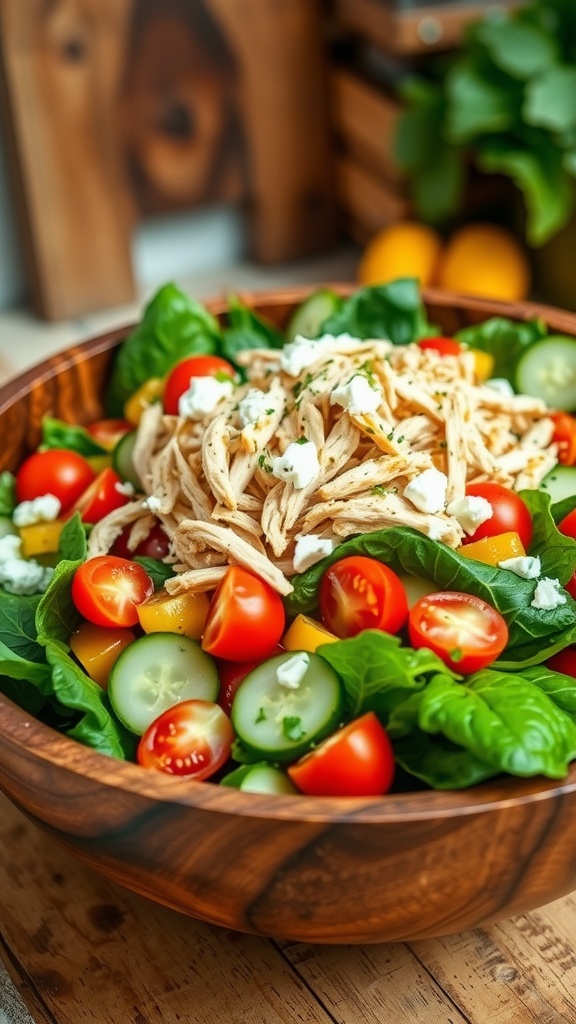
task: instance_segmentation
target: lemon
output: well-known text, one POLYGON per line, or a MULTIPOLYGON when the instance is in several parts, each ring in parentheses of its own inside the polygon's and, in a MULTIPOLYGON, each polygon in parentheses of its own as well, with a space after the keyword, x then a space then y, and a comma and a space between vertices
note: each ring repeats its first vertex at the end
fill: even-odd
POLYGON ((357 274, 358 280, 362 285, 383 284, 401 277, 417 277, 423 287, 435 281, 436 270, 440 259, 443 244, 439 233, 429 226, 413 221, 399 221, 384 228, 377 232, 368 243, 360 259, 357 274))
POLYGON ((531 281, 530 266, 526 252, 513 234, 498 225, 486 223, 469 223, 453 233, 446 243, 438 272, 438 283, 440 287, 454 291, 484 297, 511 301, 525 299, 529 292, 531 281))

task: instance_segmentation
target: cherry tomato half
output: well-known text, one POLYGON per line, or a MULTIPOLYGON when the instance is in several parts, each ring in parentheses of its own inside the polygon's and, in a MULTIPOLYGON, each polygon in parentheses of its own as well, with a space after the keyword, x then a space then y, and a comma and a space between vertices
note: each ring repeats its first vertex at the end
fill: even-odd
POLYGON ((493 508, 493 515, 476 529, 474 533, 465 537, 462 542, 463 544, 509 532, 516 532, 519 536, 525 550, 529 550, 532 539, 532 520, 529 510, 517 493, 495 482, 487 482, 470 485, 466 488, 466 495, 485 498, 493 508))
POLYGON ((551 440, 558 445, 558 460, 561 464, 571 466, 576 464, 576 418, 565 412, 562 411, 551 414, 551 418, 554 423, 554 432, 551 440))
POLYGON ((574 509, 563 518, 558 524, 558 531, 568 537, 576 540, 576 509, 574 509))
POLYGON ((84 457, 72 450, 53 448, 33 453, 23 462, 16 475, 16 494, 19 502, 28 501, 49 493, 60 499, 62 513, 68 511, 95 478, 96 473, 84 457))
POLYGON ((230 720, 217 704, 207 701, 193 699, 180 702, 160 715, 148 728, 139 741, 137 752, 137 762, 144 767, 155 769, 180 778, 200 780, 210 777, 224 764, 229 757, 234 734, 230 720))
POLYGON ((285 624, 285 610, 280 596, 269 584, 253 573, 241 566, 234 565, 229 567, 213 596, 207 618, 202 646, 208 653, 226 660, 235 661, 262 660, 269 655, 282 636, 285 624))
POLYGON ((368 712, 349 723, 320 743, 315 749, 287 768, 288 774, 299 790, 307 795, 318 796, 374 796, 384 794, 390 789, 394 776, 394 757, 391 743, 386 732, 374 712, 368 712))
POLYGON ((97 421, 87 425, 86 429, 98 444, 99 444, 108 451, 112 451, 121 438, 134 429, 132 424, 128 420, 117 418, 110 418, 97 421))
POLYGON ((576 677, 576 646, 568 646, 554 655, 545 662, 546 666, 552 670, 569 676, 576 677))
POLYGON ((461 344, 456 340, 452 338, 442 337, 431 337, 420 339, 417 344, 422 350, 431 350, 436 352, 443 357, 445 356, 460 355, 464 350, 461 344))
POLYGON ((79 513, 83 522, 94 525, 111 512, 121 507, 129 501, 128 497, 117 489, 117 485, 122 485, 122 481, 119 475, 111 468, 107 467, 99 473, 96 478, 83 493, 70 510, 70 514, 79 513))
POLYGON ((153 582, 142 566, 129 560, 110 555, 102 555, 90 559, 79 566, 73 578, 71 592, 74 605, 84 618, 97 625, 131 627, 138 623, 137 606, 154 592, 153 582))
POLYGON ((322 619, 327 628, 339 638, 351 637, 366 629, 378 629, 394 634, 400 630, 408 617, 408 604, 406 594, 399 578, 390 568, 377 560, 366 556, 349 556, 336 562, 325 571, 320 585, 319 602, 322 619))
POLYGON ((486 667, 496 660, 508 643, 508 628, 502 615, 485 601, 472 595, 456 592, 439 592, 424 596, 415 603, 409 613, 408 624, 410 643, 416 650, 423 647, 434 651, 455 673, 467 675, 486 667))
POLYGON ((177 415, 179 399, 189 388, 191 379, 198 377, 213 376, 223 374, 231 379, 235 379, 235 371, 231 364, 219 357, 210 355, 198 355, 185 358, 175 365, 167 377, 163 394, 164 411, 170 415, 177 415))

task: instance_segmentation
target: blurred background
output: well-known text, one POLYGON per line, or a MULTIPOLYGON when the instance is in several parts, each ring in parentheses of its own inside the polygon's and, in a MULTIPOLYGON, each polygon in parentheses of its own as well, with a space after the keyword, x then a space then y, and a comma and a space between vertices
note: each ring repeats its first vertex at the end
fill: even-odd
POLYGON ((10 326, 13 309, 29 311, 29 322, 91 326, 128 317, 159 284, 175 278, 202 296, 215 290, 345 278, 373 282, 413 273, 424 283, 509 299, 530 297, 576 309, 576 231, 573 218, 576 170, 576 5, 573 0, 441 0, 103 0, 0 0, 0 342, 10 326))

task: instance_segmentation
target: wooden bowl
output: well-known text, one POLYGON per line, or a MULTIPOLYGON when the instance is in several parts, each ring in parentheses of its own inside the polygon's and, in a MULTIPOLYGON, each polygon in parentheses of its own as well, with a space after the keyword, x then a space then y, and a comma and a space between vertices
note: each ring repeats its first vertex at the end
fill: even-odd
MULTIPOLYGON (((416 939, 461 931, 524 912, 560 897, 576 888, 576 765, 564 782, 503 778, 463 792, 417 792, 366 799, 258 796, 203 782, 185 782, 106 757, 57 734, 0 696, 0 786, 10 799, 58 843, 115 882, 179 911, 208 922, 249 933, 322 943, 362 943, 416 939)), ((13 468, 37 441, 40 419, 47 412, 79 423, 102 415, 100 397, 112 352, 126 331, 115 331, 52 358, 0 389, 0 425, 4 441, 3 468, 13 468)), ((507 305, 431 292, 425 295, 431 319, 448 331, 499 313, 523 319, 541 315, 552 328, 576 335, 576 315, 524 304, 507 305)), ((281 325, 307 289, 245 296, 262 313, 281 325)), ((214 302, 211 310, 220 314, 225 304, 214 302)))

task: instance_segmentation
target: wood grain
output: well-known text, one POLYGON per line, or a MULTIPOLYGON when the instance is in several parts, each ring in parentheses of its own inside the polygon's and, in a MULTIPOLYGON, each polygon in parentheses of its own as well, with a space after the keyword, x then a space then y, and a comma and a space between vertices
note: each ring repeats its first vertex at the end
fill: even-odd
MULTIPOLYGON (((187 783, 108 758, 58 735, 0 697, 0 787, 67 850, 115 882, 201 920, 245 932, 293 940, 342 944, 421 939, 455 933, 528 911, 572 891, 576 885, 576 766, 563 782, 502 778, 464 792, 393 793, 381 799, 327 799, 255 796, 207 783, 187 783)), ((5 436, 14 431, 11 447, 0 455, 0 466, 14 465, 34 442, 45 409, 82 423, 98 414, 106 366, 123 332, 116 331, 57 356, 0 389, 0 428, 5 436)), ((576 336, 576 315, 523 303, 506 304, 430 291, 425 293, 429 316, 447 332, 498 313, 524 319, 541 316, 552 328, 576 336)), ((281 325, 311 288, 299 288, 261 296, 243 295, 260 313, 281 325)), ((220 302, 210 305, 218 316, 226 307, 220 302)), ((340 285, 342 295, 352 291, 351 285, 340 285)))

